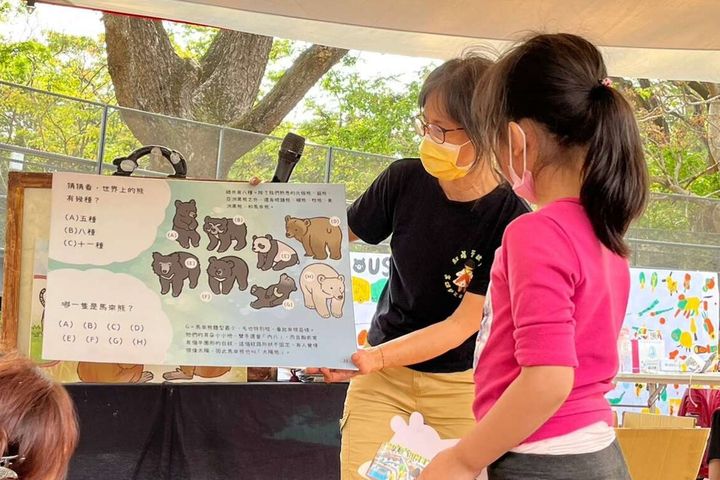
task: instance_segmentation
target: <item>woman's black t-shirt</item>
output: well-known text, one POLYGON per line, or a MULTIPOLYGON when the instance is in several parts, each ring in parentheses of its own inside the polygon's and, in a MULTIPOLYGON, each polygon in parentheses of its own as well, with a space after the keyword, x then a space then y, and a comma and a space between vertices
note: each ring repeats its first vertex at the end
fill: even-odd
MULTIPOLYGON (((481 198, 470 202, 460 202, 449 200, 436 179, 425 171, 419 159, 404 159, 393 162, 348 209, 349 228, 363 241, 370 244, 378 244, 392 235, 389 280, 381 295, 369 332, 368 340, 371 345, 378 345, 446 319, 458 307, 465 291, 485 296, 489 283, 490 268, 506 227, 513 219, 529 211, 525 203, 516 196, 508 185, 503 184, 481 198)), ((438 357, 410 367, 423 372, 445 373, 463 371, 471 368, 475 339, 475 334, 459 346, 438 357)), ((479 325, 482 314, 479 310, 477 320, 479 325)))

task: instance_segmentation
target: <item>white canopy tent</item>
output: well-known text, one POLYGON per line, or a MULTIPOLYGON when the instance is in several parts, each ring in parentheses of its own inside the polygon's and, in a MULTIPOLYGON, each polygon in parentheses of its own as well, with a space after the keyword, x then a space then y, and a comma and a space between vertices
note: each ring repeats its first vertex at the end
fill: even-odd
POLYGON ((468 47, 479 45, 499 50, 532 31, 578 33, 602 47, 611 75, 615 76, 720 82, 720 0, 382 0, 46 0, 40 0, 45 2, 212 26, 345 48, 442 59, 457 55, 468 47))

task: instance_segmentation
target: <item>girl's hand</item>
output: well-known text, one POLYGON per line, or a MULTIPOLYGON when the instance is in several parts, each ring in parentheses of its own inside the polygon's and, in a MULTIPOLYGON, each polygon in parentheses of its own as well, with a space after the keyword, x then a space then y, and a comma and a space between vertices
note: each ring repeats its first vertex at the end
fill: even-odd
POLYGON ((454 448, 450 448, 439 453, 422 472, 418 480, 444 480, 448 479, 457 480, 475 480, 478 475, 461 462, 460 458, 458 457, 454 448))
POLYGON ((323 368, 306 368, 305 371, 307 374, 314 375, 322 374, 326 383, 330 383, 347 382, 359 373, 359 372, 351 370, 347 370, 323 368))
POLYGON ((263 182, 262 181, 261 179, 255 176, 253 176, 248 182, 251 186, 256 186, 263 182))

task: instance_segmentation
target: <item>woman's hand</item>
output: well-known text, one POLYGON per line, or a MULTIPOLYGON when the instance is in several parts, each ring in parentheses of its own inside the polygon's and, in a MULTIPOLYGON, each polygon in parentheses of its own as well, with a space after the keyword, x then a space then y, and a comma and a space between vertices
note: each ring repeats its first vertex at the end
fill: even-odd
POLYGON ((305 368, 305 373, 312 375, 317 375, 322 374, 326 383, 330 383, 347 382, 359 373, 358 371, 337 369, 321 368, 305 368))
POLYGON ((358 369, 360 374, 369 374, 381 370, 384 366, 383 354, 379 347, 370 347, 370 348, 358 350, 355 354, 352 355, 351 360, 358 369))
POLYGON ((358 367, 358 371, 352 370, 322 368, 306 368, 305 372, 312 375, 317 375, 322 374, 326 383, 346 382, 358 375, 371 373, 383 369, 382 353, 378 347, 371 347, 366 349, 362 349, 353 354, 351 358, 352 362, 358 367))
POLYGON ((263 182, 262 181, 261 179, 255 176, 253 176, 248 182, 251 186, 256 186, 263 182))
POLYGON ((450 448, 439 453, 422 472, 418 480, 444 480, 448 479, 459 480, 475 480, 478 474, 472 471, 468 466, 464 464, 456 453, 455 448, 450 448))

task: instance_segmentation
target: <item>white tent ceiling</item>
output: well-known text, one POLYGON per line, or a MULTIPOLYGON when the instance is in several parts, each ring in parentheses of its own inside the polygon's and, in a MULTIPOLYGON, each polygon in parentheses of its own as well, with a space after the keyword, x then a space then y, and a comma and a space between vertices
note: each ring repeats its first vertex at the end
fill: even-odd
POLYGON ((41 0, 51 3, 207 25, 346 48, 434 58, 448 58, 459 54, 463 49, 477 45, 500 49, 531 31, 557 32, 562 31, 580 34, 602 47, 611 75, 633 77, 711 81, 720 83, 720 0, 338 0, 41 0))

